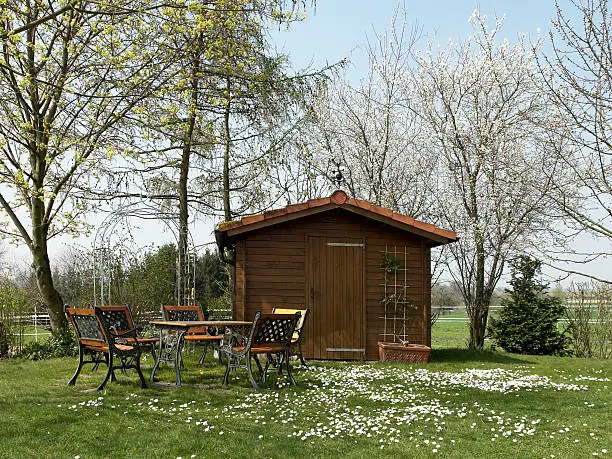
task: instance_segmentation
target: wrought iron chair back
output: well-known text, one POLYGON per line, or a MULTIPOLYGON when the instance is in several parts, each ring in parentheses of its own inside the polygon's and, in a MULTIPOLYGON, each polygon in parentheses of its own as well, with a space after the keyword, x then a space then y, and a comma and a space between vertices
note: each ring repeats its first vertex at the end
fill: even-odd
POLYGON ((307 317, 308 317, 310 310, 309 308, 303 309, 275 308, 271 311, 276 314, 278 313, 285 314, 299 314, 299 319, 296 325, 291 342, 290 353, 291 355, 295 355, 299 358, 302 365, 307 366, 307 365, 303 357, 302 344, 307 317))
POLYGON ((76 333, 80 346, 102 348, 107 347, 107 340, 103 327, 93 309, 87 308, 66 308, 66 313, 76 333))
MULTIPOLYGON (((209 347, 212 347, 218 354, 219 363, 221 363, 221 354, 219 351, 219 346, 222 336, 215 334, 217 329, 213 329, 213 334, 209 334, 206 326, 200 327, 190 327, 185 334, 184 339, 191 342, 200 342, 204 344, 204 350, 199 362, 201 365, 204 361, 209 347)), ((197 305, 163 305, 162 310, 165 319, 171 321, 201 321, 205 320, 202 308, 197 305)))
MULTIPOLYGON (((103 326, 107 329, 111 330, 115 333, 122 333, 136 328, 141 329, 135 325, 129 305, 112 305, 96 306, 95 309, 99 312, 99 316, 103 326)), ((159 337, 142 337, 139 330, 134 339, 140 344, 148 348, 153 358, 156 358, 155 348, 159 340, 159 337)))
POLYGON ((119 305, 117 306, 99 306, 95 307, 100 311, 100 317, 103 323, 106 327, 119 333, 125 331, 135 328, 134 325, 130 309, 128 305, 119 305))
POLYGON ((75 373, 68 384, 73 386, 85 363, 92 363, 96 366, 103 361, 109 367, 103 382, 98 386, 98 390, 103 390, 109 379, 116 380, 114 369, 120 369, 125 370, 131 368, 136 369, 139 375, 141 388, 147 387, 145 380, 140 368, 140 347, 137 341, 133 339, 128 343, 128 339, 136 337, 137 329, 116 333, 109 328, 105 327, 102 321, 99 310, 87 308, 74 308, 66 307, 65 312, 75 330, 79 343, 79 364, 75 373), (119 365, 114 364, 115 357, 119 359, 119 365), (85 360, 85 354, 90 356, 92 360, 85 360))
POLYGON ((297 333, 301 333, 305 325, 306 319, 309 313, 309 308, 300 309, 275 307, 271 310, 273 314, 293 314, 300 313, 299 319, 296 325, 293 338, 297 338, 297 333))
POLYGON ((254 389, 260 389, 253 376, 251 365, 251 357, 254 358, 260 371, 260 381, 265 382, 266 373, 268 366, 268 362, 264 371, 256 355, 266 354, 270 360, 272 354, 282 355, 286 364, 287 376, 291 384, 296 385, 291 373, 288 355, 292 337, 296 324, 299 318, 299 314, 263 314, 257 311, 248 335, 244 336, 232 330, 226 331, 221 349, 228 358, 226 371, 223 382, 227 386, 230 369, 246 368, 252 385, 254 389), (242 365, 242 358, 246 359, 246 366, 242 365))
POLYGON ((255 328, 253 338, 253 345, 279 344, 286 345, 290 344, 296 324, 297 319, 295 314, 261 314, 255 328))
MULTIPOLYGON (((202 308, 198 305, 188 306, 181 305, 177 306, 173 305, 163 305, 163 312, 165 320, 174 321, 201 321, 205 320, 202 308)), ((194 334, 204 334, 207 332, 206 327, 192 327, 188 329, 187 333, 194 334)))

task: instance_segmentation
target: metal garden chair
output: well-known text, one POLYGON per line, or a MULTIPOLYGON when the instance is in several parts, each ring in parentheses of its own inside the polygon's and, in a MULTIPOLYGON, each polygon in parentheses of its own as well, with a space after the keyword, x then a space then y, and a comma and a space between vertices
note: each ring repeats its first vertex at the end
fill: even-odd
POLYGON ((248 335, 244 336, 231 329, 227 330, 222 342, 221 350, 227 357, 227 366, 223 381, 224 386, 228 384, 228 378, 231 369, 246 368, 249 379, 254 389, 258 390, 260 388, 253 375, 251 361, 251 357, 256 361, 260 374, 260 382, 264 383, 266 379, 266 374, 273 355, 279 356, 279 361, 285 364, 288 379, 291 385, 296 384, 291 372, 289 353, 289 349, 298 318, 298 314, 264 314, 257 312, 254 319, 253 324, 248 335), (268 360, 263 370, 258 359, 258 355, 268 355, 268 360))
MULTIPOLYGON (((105 328, 112 330, 116 333, 120 333, 137 328, 134 323, 129 305, 107 305, 94 307, 100 312, 99 316, 105 328)), ((156 356, 156 347, 159 341, 159 337, 142 337, 139 331, 134 338, 130 337, 126 338, 129 345, 135 340, 140 345, 148 349, 155 362, 156 356)))
POLYGON ((103 391, 109 379, 116 380, 114 369, 120 369, 124 370, 131 369, 136 369, 139 375, 141 388, 147 387, 144 377, 140 368, 141 347, 135 338, 139 329, 135 328, 121 333, 116 333, 103 325, 99 310, 87 308, 71 308, 67 307, 65 311, 76 332, 79 343, 79 363, 77 369, 68 384, 74 386, 84 364, 90 363, 97 365, 102 361, 101 356, 108 368, 105 378, 97 389, 103 391), (91 360, 85 360, 86 355, 91 356, 91 360), (133 339, 132 343, 127 342, 129 338, 133 339))
POLYGON ((275 314, 299 314, 299 319, 297 323, 292 337, 290 349, 290 356, 294 355, 298 357, 302 365, 307 366, 307 365, 303 357, 302 348, 303 334, 307 318, 309 314, 309 308, 303 309, 275 308, 273 308, 272 313, 275 314))
MULTIPOLYGON (((207 327, 195 327, 189 328, 183 338, 186 342, 199 342, 204 344, 204 350, 199 362, 201 365, 204 361, 209 347, 217 350, 218 354, 219 363, 222 364, 221 355, 219 348, 222 336, 215 334, 208 334, 207 327)), ((201 307, 196 305, 192 306, 184 306, 164 305, 163 308, 164 319, 171 321, 204 321, 204 315, 201 307)))

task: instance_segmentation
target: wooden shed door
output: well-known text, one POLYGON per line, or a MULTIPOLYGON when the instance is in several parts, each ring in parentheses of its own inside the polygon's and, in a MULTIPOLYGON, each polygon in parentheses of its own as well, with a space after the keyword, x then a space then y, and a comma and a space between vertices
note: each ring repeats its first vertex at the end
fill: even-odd
POLYGON ((364 273, 365 245, 363 240, 351 238, 329 238, 310 235, 307 239, 307 263, 306 296, 308 304, 311 309, 309 322, 305 330, 304 353, 306 357, 317 359, 365 359, 365 317, 364 294, 364 273))

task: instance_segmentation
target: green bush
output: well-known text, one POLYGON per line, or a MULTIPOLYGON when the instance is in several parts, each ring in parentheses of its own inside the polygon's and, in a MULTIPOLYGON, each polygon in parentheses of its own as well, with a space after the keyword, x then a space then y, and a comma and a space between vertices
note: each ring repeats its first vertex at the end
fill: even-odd
POLYGON ((71 329, 67 329, 62 331, 53 332, 50 337, 43 341, 39 342, 32 342, 23 347, 17 354, 16 357, 31 360, 41 360, 59 357, 74 356, 78 355, 78 344, 75 336, 71 329))
POLYGON ((500 347, 509 352, 524 354, 549 355, 560 355, 567 354, 569 341, 557 327, 558 320, 563 316, 565 309, 560 299, 547 295, 548 285, 537 280, 541 267, 541 262, 526 256, 520 256, 512 265, 511 289, 505 289, 509 296, 501 301, 502 308, 497 319, 491 319, 488 329, 490 337, 495 340, 500 347))
POLYGON ((604 359, 612 359, 612 288, 604 283, 592 281, 591 282, 573 283, 568 292, 568 298, 572 300, 566 311, 566 317, 568 324, 568 328, 573 344, 573 352, 575 356, 587 358, 594 357, 604 359))

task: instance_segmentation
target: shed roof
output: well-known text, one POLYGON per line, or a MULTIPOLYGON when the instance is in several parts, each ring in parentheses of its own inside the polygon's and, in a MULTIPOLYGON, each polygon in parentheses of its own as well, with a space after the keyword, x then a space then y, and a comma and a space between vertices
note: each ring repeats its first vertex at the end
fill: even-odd
POLYGON ((430 240, 434 246, 453 242, 458 239, 455 232, 437 227, 435 225, 420 221, 408 216, 394 212, 390 209, 375 205, 367 201, 347 197, 346 193, 337 189, 331 196, 324 198, 312 199, 302 203, 290 205, 283 208, 271 210, 256 214, 245 216, 238 220, 220 223, 216 230, 228 238, 274 225, 335 209, 340 208, 389 225, 405 231, 410 232, 430 240))

